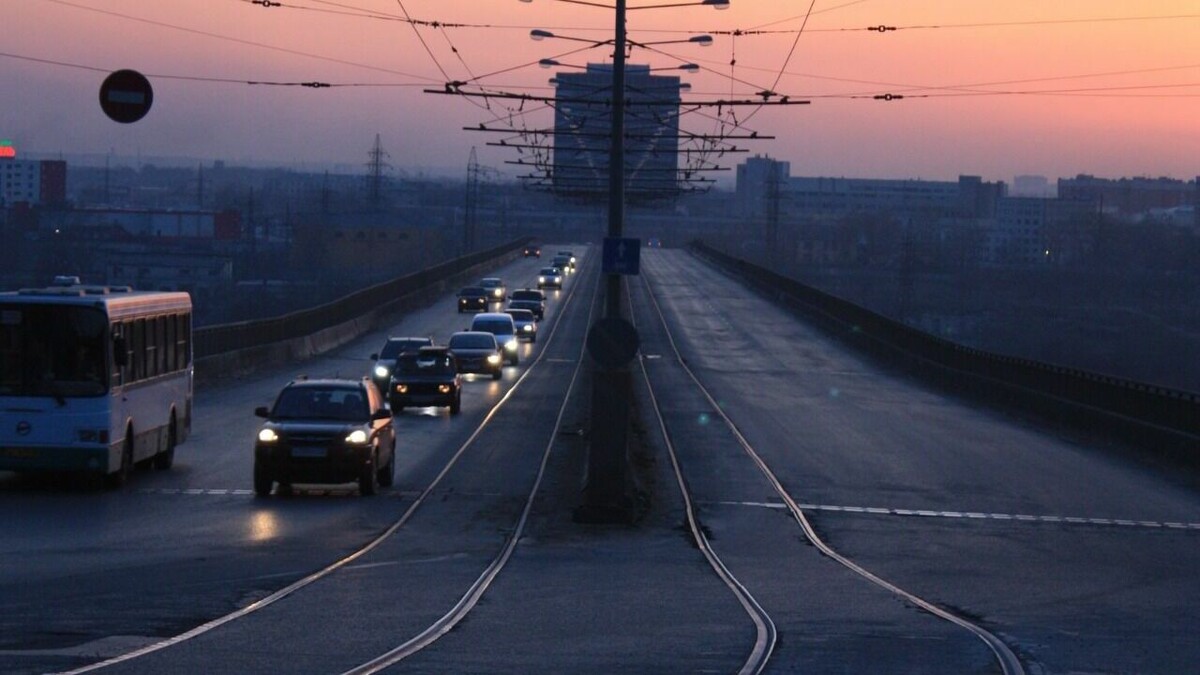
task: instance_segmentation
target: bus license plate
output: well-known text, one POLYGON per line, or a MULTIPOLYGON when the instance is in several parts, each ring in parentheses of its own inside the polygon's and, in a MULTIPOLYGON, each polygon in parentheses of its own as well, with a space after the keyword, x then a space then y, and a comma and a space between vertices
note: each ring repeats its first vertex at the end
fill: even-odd
POLYGON ((322 447, 307 447, 302 446, 298 447, 293 447, 291 451, 291 456, 295 458, 324 458, 326 455, 326 449, 322 447))

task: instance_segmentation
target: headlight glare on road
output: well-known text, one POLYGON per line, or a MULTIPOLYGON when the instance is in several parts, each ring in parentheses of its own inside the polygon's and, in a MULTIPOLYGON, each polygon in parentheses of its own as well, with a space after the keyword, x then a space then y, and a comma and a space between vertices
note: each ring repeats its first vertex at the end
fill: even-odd
POLYGON ((374 372, 377 378, 385 378, 389 376, 389 371, 387 367, 380 365, 381 366, 376 366, 374 372))
POLYGON ((262 428, 258 434, 258 441, 266 443, 272 443, 278 441, 279 437, 277 433, 272 428, 262 428))
POLYGON ((346 442, 351 444, 360 445, 367 443, 369 438, 368 434, 363 430, 359 429, 354 431, 345 438, 346 442))

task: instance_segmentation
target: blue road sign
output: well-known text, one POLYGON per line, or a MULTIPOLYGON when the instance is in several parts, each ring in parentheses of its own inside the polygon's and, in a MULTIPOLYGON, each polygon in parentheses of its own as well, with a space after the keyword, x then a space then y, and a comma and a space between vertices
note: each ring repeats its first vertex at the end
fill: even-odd
POLYGON ((602 270, 603 274, 630 275, 638 275, 640 271, 640 257, 641 243, 639 238, 605 238, 603 243, 602 270))

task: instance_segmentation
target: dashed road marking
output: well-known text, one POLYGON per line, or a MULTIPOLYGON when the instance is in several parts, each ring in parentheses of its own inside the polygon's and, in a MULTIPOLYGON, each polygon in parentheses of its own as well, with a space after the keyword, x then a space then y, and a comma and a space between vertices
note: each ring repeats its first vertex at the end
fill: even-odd
MULTIPOLYGON (((912 517, 1033 522, 1062 524, 1116 526, 1156 529, 1191 530, 1200 531, 1200 523, 1141 521, 1125 519, 1092 518, 1043 515, 923 510, 819 504, 798 504, 801 510, 852 513, 860 513, 912 517)), ((786 510, 786 505, 779 502, 723 501, 715 503, 726 506, 744 506, 786 510)))
MULTIPOLYGON (((192 488, 188 489, 172 488, 143 488, 135 491, 139 494, 147 495, 192 496, 250 496, 254 494, 253 489, 214 489, 192 488)), ((340 496, 357 495, 357 488, 294 488, 294 494, 301 496, 340 496)), ((421 491, 409 490, 399 490, 393 491, 381 490, 381 495, 404 498, 411 498, 419 495, 421 491)))

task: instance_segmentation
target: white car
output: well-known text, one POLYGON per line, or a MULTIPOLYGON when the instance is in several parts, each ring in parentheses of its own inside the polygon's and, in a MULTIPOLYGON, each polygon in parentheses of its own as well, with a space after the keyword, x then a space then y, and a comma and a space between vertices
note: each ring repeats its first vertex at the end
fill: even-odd
POLYGON ((518 365, 519 361, 517 332, 515 323, 512 316, 506 313, 494 312, 476 314, 469 330, 473 332, 485 332, 493 334, 502 351, 503 356, 509 365, 518 365))

